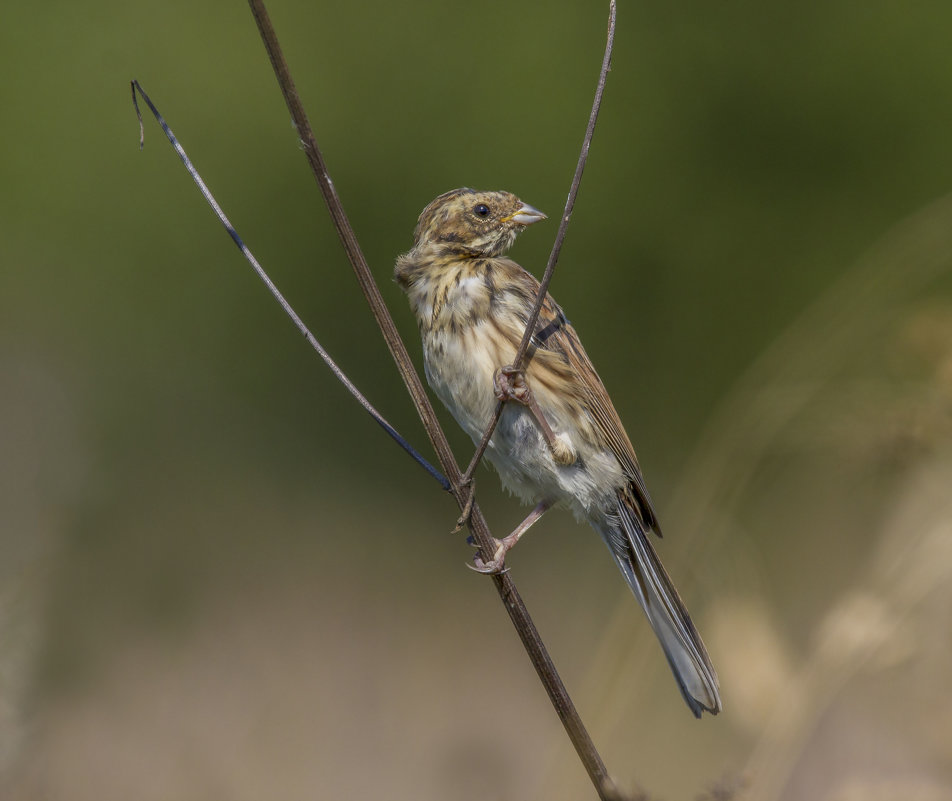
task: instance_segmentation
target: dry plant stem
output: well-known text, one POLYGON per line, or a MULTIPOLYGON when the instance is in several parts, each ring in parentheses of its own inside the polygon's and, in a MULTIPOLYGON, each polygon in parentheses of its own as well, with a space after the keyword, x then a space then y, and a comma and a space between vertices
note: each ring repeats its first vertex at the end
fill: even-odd
MULTIPOLYGON (((436 452, 442 468, 450 480, 454 495, 461 510, 465 508, 469 499, 469 489, 461 483, 462 476, 427 396, 373 278, 329 175, 262 0, 248 0, 308 160, 329 210, 337 232, 363 292, 436 452)), ((493 575, 494 584, 534 666, 573 744, 601 799, 617 800, 619 796, 600 756, 594 746, 509 574, 493 575)), ((494 552, 495 541, 477 504, 473 503, 468 524, 482 554, 488 557, 494 552)), ((496 680, 495 676, 485 676, 484 690, 491 693, 496 680)), ((612 31, 614 22, 614 0, 612 1, 612 31)))
POLYGON ((338 379, 360 404, 391 437, 434 478, 447 490, 451 488, 447 479, 413 448, 362 394, 330 356, 300 318, 243 241, 191 161, 169 126, 137 80, 132 80, 131 85, 133 102, 140 128, 140 151, 144 146, 144 125, 136 94, 139 93, 161 127, 201 193, 245 258, 290 319, 338 379))
MULTIPOLYGON (((535 304, 528 319, 520 345, 510 367, 516 371, 522 369, 533 333, 557 263, 581 182, 601 104, 608 73, 610 69, 614 42, 616 15, 616 1, 611 0, 610 4, 607 39, 600 74, 586 131, 567 200, 557 233, 540 285, 535 304)), ((463 481, 468 483, 482 458, 500 418, 505 400, 499 400, 496 405, 491 419, 463 477, 463 481)))

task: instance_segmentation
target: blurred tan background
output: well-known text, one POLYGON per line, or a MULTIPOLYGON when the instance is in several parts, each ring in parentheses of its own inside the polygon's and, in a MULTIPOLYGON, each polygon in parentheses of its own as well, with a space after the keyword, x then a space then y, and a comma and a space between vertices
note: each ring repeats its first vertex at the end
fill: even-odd
MULTIPOLYGON (((11 4, 0 27, 4 145, 0 165, 0 795, 5 799, 550 799, 594 797, 487 581, 463 567, 472 551, 451 531, 455 508, 346 395, 269 298, 212 216, 153 121, 142 153, 127 82, 142 81, 250 246, 332 355, 398 428, 424 449, 425 439, 343 257, 295 139, 248 9, 241 3, 173 3, 11 4)), ((789 7, 758 3, 620 3, 615 62, 590 160, 552 291, 580 331, 636 446, 667 532, 660 549, 706 640, 721 678, 725 712, 697 723, 685 709, 652 634, 593 532, 554 512, 510 556, 511 569, 609 767, 622 786, 670 799, 734 788, 744 798, 824 801, 952 799, 952 101, 951 5, 823 1, 789 7)), ((270 3, 270 9, 336 184, 383 291, 416 356, 420 349, 407 305, 390 278, 394 256, 409 247, 417 213, 436 194, 459 185, 509 189, 556 218, 565 200, 601 59, 607 9, 600 3, 368 3, 270 3)), ((497 534, 508 531, 524 513, 483 468, 479 497, 497 534)), ((557 226, 552 221, 525 234, 512 255, 540 274, 557 226)), ((461 462, 472 449, 445 416, 461 462)))

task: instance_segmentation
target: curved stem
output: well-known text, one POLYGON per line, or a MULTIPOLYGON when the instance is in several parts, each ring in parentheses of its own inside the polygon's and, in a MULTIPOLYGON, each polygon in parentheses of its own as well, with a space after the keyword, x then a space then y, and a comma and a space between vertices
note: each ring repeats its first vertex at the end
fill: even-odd
MULTIPOLYGON (((600 109, 612 57, 616 18, 616 1, 611 0, 610 5, 606 46, 590 115, 569 193, 553 246, 540 285, 534 306, 527 320, 522 339, 512 364, 517 371, 523 367, 530 341, 556 267, 569 222, 576 200, 600 109)), ((463 477, 463 481, 468 483, 481 460, 500 418, 505 401, 499 400, 489 423, 463 477)))

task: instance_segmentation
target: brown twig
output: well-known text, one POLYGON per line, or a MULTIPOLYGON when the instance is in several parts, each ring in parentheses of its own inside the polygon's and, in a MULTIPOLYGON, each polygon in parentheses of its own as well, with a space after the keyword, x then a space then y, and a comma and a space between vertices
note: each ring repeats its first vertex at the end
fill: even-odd
MULTIPOLYGON (((454 495, 462 511, 470 501, 471 488, 460 481, 463 477, 418 376, 379 291, 334 187, 262 0, 248 0, 309 163, 319 186, 342 244, 363 292, 421 419, 443 469, 452 484, 454 495)), ((534 666, 573 744, 601 799, 618 799, 619 795, 561 679, 509 574, 493 575, 494 584, 534 666)), ((468 524, 483 555, 489 557, 494 551, 494 540, 477 503, 472 503, 468 524)), ((611 0, 610 34, 614 32, 615 2, 611 0)), ((573 202, 581 172, 579 168, 570 198, 573 202)))
MULTIPOLYGON (((616 16, 616 0, 610 0, 607 40, 590 116, 567 200, 557 233, 540 285, 535 304, 527 320, 522 340, 511 365, 517 372, 523 367, 529 345, 557 263, 581 182, 601 104, 608 73, 610 69, 614 40, 616 16)), ((465 484, 470 481, 483 456, 500 418, 505 401, 499 400, 488 425, 463 477, 465 484)))

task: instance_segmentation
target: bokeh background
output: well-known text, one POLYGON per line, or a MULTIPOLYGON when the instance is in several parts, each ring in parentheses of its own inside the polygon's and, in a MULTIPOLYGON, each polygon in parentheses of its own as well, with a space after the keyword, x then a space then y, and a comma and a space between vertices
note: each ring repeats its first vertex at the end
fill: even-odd
MULTIPOLYGON (((4 145, 0 159, 0 792, 4 799, 541 799, 593 797, 488 581, 463 567, 472 551, 450 531, 457 514, 449 498, 384 436, 311 353, 222 232, 152 120, 141 153, 128 80, 142 80, 253 251, 338 362, 400 430, 424 449, 426 441, 345 261, 300 150, 248 9, 242 3, 8 3, 0 30, 4 145)), ((952 799, 952 89, 952 4, 824 2, 620 3, 615 60, 596 139, 552 291, 577 326, 635 442, 666 531, 660 547, 719 668, 725 712, 698 723, 686 712, 648 627, 593 533, 553 512, 509 558, 513 574, 618 784, 659 798, 952 799)), ((415 325, 390 275, 395 255, 408 248, 417 214, 432 197, 457 185, 509 189, 556 218, 567 193, 601 58, 607 8, 601 3, 273 3, 269 7, 338 189, 397 322, 418 356, 415 325)), ((522 518, 487 467, 478 478, 481 502, 498 534, 522 518)), ((527 232, 512 255, 539 274, 556 230, 553 221, 527 232)), ((461 462, 472 449, 445 416, 461 462)))

